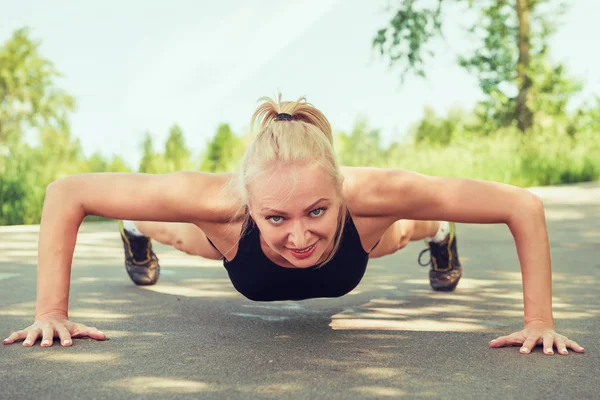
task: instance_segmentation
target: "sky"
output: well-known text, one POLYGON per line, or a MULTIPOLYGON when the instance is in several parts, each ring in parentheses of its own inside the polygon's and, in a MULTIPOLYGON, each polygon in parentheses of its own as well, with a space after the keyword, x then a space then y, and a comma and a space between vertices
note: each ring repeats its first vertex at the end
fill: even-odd
MULTIPOLYGON (((303 96, 327 115, 334 129, 349 132, 359 116, 365 117, 373 128, 380 129, 385 144, 404 138, 409 127, 422 118, 424 106, 432 106, 440 115, 457 106, 469 109, 482 97, 475 78, 456 65, 456 58, 475 45, 464 32, 472 17, 461 7, 450 7, 445 18, 444 39, 437 40, 432 47, 437 55, 426 66, 427 80, 410 76, 401 86, 398 68, 391 68, 370 45, 376 31, 387 24, 391 14, 385 10, 390 0, 291 0, 219 1, 170 0, 86 1, 0 0, 0 43, 9 38, 14 30, 26 26, 31 28, 33 38, 41 40, 40 51, 65 75, 56 83, 76 98, 78 108, 71 116, 72 135, 79 139, 87 156, 99 150, 104 156, 120 155, 130 167, 137 169, 141 155, 141 144, 146 132, 152 132, 156 149, 161 152, 170 127, 176 122, 182 128, 187 145, 197 154, 203 150, 220 123, 229 123, 236 134, 245 133, 259 98, 281 92, 287 101, 303 96)), ((552 59, 566 63, 569 74, 582 80, 586 86, 580 102, 600 94, 600 57, 595 38, 600 37, 600 2, 593 0, 570 0, 571 6, 550 46, 552 59)))

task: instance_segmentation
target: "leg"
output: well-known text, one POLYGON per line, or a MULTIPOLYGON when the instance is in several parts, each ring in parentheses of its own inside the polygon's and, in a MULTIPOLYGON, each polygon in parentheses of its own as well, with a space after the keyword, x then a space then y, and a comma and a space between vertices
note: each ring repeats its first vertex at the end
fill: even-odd
POLYGON ((195 225, 190 223, 180 223, 145 221, 135 221, 136 227, 145 235, 163 244, 174 246, 177 249, 191 255, 195 255, 210 259, 221 260, 223 257, 220 252, 211 245, 203 231, 195 225))
MULTIPOLYGON (((455 231, 455 224, 450 223, 450 232, 442 242, 428 242, 428 249, 422 251, 419 257, 419 263, 424 252, 430 251, 431 259, 429 263, 420 265, 426 266, 431 264, 429 275, 431 287, 435 290, 442 291, 451 291, 455 289, 462 275, 462 269, 458 256, 455 231)), ((369 254, 369 258, 375 258, 391 254, 405 247, 409 241, 420 240, 435 236, 440 226, 440 221, 430 221, 398 220, 384 234, 378 244, 369 254)))
POLYGON ((369 253, 369 258, 375 258, 391 254, 405 247, 411 241, 421 240, 435 235, 439 227, 439 221, 398 220, 391 226, 390 226, 382 236, 380 241, 374 249, 369 253))

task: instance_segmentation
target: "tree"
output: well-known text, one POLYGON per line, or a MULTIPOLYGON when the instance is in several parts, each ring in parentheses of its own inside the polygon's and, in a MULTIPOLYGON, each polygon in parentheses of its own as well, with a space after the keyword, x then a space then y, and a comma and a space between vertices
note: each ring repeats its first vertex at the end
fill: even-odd
MULTIPOLYGON (((493 121, 496 127, 507 126, 516 121, 519 129, 524 133, 532 126, 534 113, 532 109, 535 96, 555 91, 547 86, 537 85, 535 78, 539 78, 532 69, 533 65, 547 64, 547 39, 555 30, 557 23, 550 15, 563 15, 564 3, 558 3, 559 12, 549 12, 548 8, 558 0, 459 0, 478 12, 479 18, 469 30, 483 42, 472 55, 459 57, 459 64, 477 75, 480 87, 486 96, 482 117, 487 121, 493 121)), ((373 41, 373 46, 379 49, 382 55, 389 57, 391 65, 403 64, 401 75, 402 80, 410 71, 424 77, 424 54, 435 55, 427 46, 434 37, 442 35, 442 13, 447 1, 438 0, 435 7, 418 7, 419 0, 402 0, 388 26, 379 30, 373 41)), ((564 74, 564 67, 560 66, 549 69, 560 69, 564 74)), ((572 89, 577 89, 575 84, 572 89)))
POLYGON ((144 140, 142 144, 142 149, 143 153, 139 168, 139 172, 144 173, 162 173, 164 168, 164 164, 162 155, 155 153, 152 136, 150 132, 146 132, 144 140))
POLYGON ((336 142, 335 147, 337 150, 338 159, 340 164, 350 166, 380 165, 382 160, 385 156, 380 143, 380 130, 369 127, 368 122, 365 117, 359 117, 354 123, 352 131, 349 135, 343 132, 339 132, 336 136, 336 142))
POLYGON ((166 170, 169 172, 173 172, 191 169, 191 161, 190 159, 191 155, 185 144, 183 133, 178 125, 174 124, 170 130, 169 136, 166 142, 164 158, 166 170))
POLYGON ((424 115, 423 119, 410 128, 410 134, 416 144, 438 144, 444 146, 448 145, 459 137, 472 137, 475 124, 473 120, 475 117, 471 114, 458 107, 449 110, 446 117, 438 117, 432 107, 426 106, 424 110, 424 115))
POLYGON ((15 143, 20 139, 24 131, 31 128, 37 129, 50 126, 57 128, 63 128, 67 113, 75 109, 75 101, 71 96, 55 86, 54 81, 61 75, 50 61, 39 54, 39 43, 29 39, 29 29, 24 28, 15 31, 13 35, 0 49, 0 143, 15 143))
POLYGON ((23 223, 27 216, 28 202, 28 195, 31 183, 31 173, 23 166, 27 165, 29 160, 21 160, 20 152, 4 158, 0 156, 0 225, 10 225, 23 223))
POLYGON ((85 161, 85 165, 80 168, 84 172, 131 172, 130 168, 127 165, 121 157, 117 156, 112 156, 111 160, 106 160, 99 152, 95 152, 89 159, 85 161))
POLYGON ((236 168, 237 164, 241 158, 244 150, 244 145, 241 139, 234 134, 228 124, 222 124, 218 127, 216 135, 208 145, 208 148, 200 167, 201 170, 207 172, 229 172, 236 168))
POLYGON ((27 29, 19 29, 0 48, 0 224, 36 223, 40 218, 46 187, 49 183, 57 178, 76 171, 76 166, 83 160, 79 142, 71 138, 67 115, 75 108, 75 102, 73 98, 55 85, 55 79, 61 76, 50 61, 39 55, 39 43, 31 40, 27 29), (32 147, 22 140, 25 132, 36 135, 39 145, 32 147))

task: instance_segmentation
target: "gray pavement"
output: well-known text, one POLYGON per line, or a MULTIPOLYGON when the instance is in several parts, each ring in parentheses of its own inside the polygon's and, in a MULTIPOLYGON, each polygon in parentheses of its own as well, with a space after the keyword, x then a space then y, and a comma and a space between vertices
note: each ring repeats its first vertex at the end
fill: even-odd
MULTIPOLYGON (((155 287, 142 288, 132 285, 123 268, 123 251, 115 223, 84 223, 80 231, 72 273, 70 319, 104 330, 111 340, 75 339, 73 347, 63 349, 56 340, 53 347, 0 346, 0 399, 130 399, 212 398, 264 399, 440 398, 457 399, 599 399, 600 346, 598 340, 600 305, 597 288, 600 283, 600 182, 569 186, 531 189, 545 200, 553 260, 554 309, 557 330, 582 344, 587 354, 545 356, 538 346, 531 355, 520 355, 517 348, 489 349, 486 343, 493 338, 521 329, 523 315, 520 273, 515 247, 506 225, 460 225, 457 239, 465 276, 454 293, 439 293, 430 291, 425 268, 419 268, 416 259, 422 243, 412 243, 398 254, 371 261, 363 281, 355 291, 340 299, 317 299, 299 302, 256 303, 245 299, 234 290, 221 263, 186 255, 161 245, 155 246, 164 272, 155 287)), ((0 227, 0 334, 4 336, 33 322, 36 290, 37 226, 0 227)))

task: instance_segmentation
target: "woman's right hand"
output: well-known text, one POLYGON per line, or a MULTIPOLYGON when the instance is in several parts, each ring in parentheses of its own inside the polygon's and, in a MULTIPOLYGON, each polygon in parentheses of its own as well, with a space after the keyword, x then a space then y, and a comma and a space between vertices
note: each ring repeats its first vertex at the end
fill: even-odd
POLYGON ((37 339, 41 338, 41 347, 48 347, 52 346, 54 337, 58 337, 62 346, 72 346, 72 338, 79 337, 89 337, 98 340, 106 340, 106 335, 94 327, 90 327, 69 321, 66 317, 47 316, 39 318, 30 326, 22 330, 14 332, 2 342, 6 345, 14 343, 23 340, 23 346, 29 347, 34 345, 37 339))

